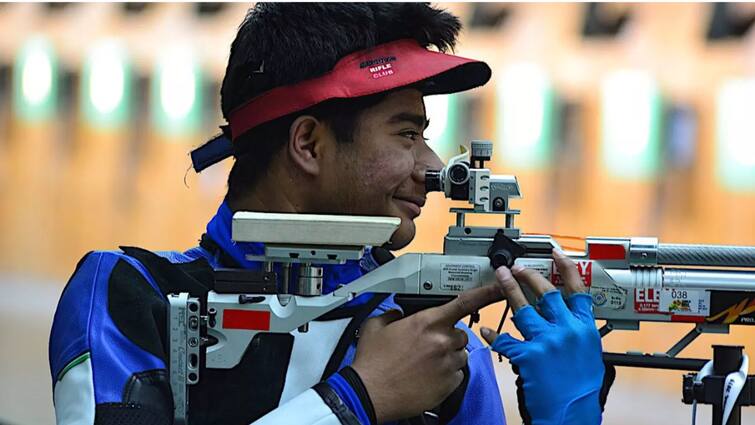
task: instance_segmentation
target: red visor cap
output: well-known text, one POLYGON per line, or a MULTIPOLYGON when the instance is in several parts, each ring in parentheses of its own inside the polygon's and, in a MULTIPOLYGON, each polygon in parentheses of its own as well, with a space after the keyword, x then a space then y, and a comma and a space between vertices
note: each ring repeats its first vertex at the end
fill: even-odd
POLYGON ((250 100, 230 113, 229 123, 234 140, 247 131, 261 124, 310 107, 330 99, 341 98, 354 98, 378 93, 422 82, 418 88, 426 95, 455 93, 484 85, 491 78, 491 69, 486 63, 453 55, 427 50, 412 39, 402 39, 350 54, 341 59, 331 71, 319 77, 291 85, 274 88, 250 100))

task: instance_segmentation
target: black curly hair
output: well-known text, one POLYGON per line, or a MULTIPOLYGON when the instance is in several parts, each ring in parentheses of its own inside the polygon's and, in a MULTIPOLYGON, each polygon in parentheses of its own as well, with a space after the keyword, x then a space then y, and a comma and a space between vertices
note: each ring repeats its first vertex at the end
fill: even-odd
MULTIPOLYGON (((231 46, 230 56, 221 88, 221 109, 226 120, 234 109, 255 96, 276 87, 292 84, 319 76, 331 70, 340 59, 348 54, 399 39, 413 38, 424 47, 433 46, 442 52, 453 49, 462 24, 454 15, 425 3, 257 3, 246 15, 231 46)), ((266 171, 272 158, 287 143, 289 128, 297 116, 312 115, 328 123, 339 143, 350 143, 360 114, 363 110, 380 102, 387 92, 361 98, 332 100, 258 126, 241 135, 235 135, 235 162, 229 176, 227 199, 233 210, 236 201, 251 190, 266 171)))

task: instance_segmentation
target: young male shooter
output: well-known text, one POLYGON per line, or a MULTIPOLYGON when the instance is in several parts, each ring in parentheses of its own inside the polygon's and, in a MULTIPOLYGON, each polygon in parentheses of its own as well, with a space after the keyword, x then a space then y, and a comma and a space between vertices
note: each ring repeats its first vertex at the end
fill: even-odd
MULTIPOLYGON (((236 160, 228 181, 228 193, 197 248, 157 254, 136 248, 90 253, 80 261, 59 302, 50 339, 50 358, 57 421, 61 424, 172 424, 172 397, 166 370, 166 293, 213 287, 212 267, 261 268, 245 256, 263 254, 262 243, 233 243, 230 228, 232 213, 239 210, 400 216, 401 224, 387 248, 396 250, 409 244, 415 233, 414 221, 425 202, 424 172, 443 165, 421 136, 427 124, 422 96, 468 90, 486 83, 491 74, 487 64, 426 49, 431 45, 442 51, 452 48, 461 25, 456 17, 423 4, 257 4, 247 15, 233 43, 222 89, 222 110, 229 124, 224 133, 192 154, 197 171, 232 154, 236 160)), ((517 278, 542 296, 539 314, 525 303, 517 282, 506 268, 498 269, 499 284, 465 292, 452 302, 403 318, 391 296, 366 294, 312 322, 307 333, 260 334, 245 352, 240 364, 231 370, 204 370, 199 384, 190 388, 190 423, 197 424, 285 423, 298 424, 449 423, 502 424, 504 419, 489 352, 459 319, 506 296, 517 310, 514 320, 527 341, 486 333, 486 340, 518 366, 529 420, 538 424, 599 424, 601 409, 597 396, 603 377, 599 338, 592 319, 590 304, 573 263, 560 256, 557 262, 572 294, 568 309, 560 295, 537 273, 515 270, 517 278)), ((325 294, 392 259, 388 250, 375 247, 360 260, 323 268, 325 294)))

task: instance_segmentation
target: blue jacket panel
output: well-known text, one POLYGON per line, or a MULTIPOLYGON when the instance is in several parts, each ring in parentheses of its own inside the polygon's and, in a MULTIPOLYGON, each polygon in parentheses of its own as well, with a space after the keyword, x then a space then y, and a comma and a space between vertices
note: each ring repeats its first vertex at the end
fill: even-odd
POLYGON ((157 287, 138 262, 120 252, 92 252, 84 258, 63 292, 54 317, 49 346, 49 357, 53 383, 58 379, 65 366, 82 354, 89 352, 92 364, 96 403, 120 402, 126 381, 136 372, 166 368, 163 360, 145 351, 126 338, 113 322, 108 311, 108 283, 112 271, 118 261, 124 261, 139 271, 159 294, 157 287))

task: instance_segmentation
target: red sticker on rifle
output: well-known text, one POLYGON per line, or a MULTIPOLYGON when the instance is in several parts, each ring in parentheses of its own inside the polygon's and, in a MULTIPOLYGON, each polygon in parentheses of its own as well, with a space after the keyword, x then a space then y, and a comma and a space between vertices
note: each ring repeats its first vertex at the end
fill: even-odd
POLYGON ((255 330, 268 331, 270 328, 270 312, 266 311, 239 310, 235 309, 226 309, 223 313, 222 327, 225 329, 234 329, 255 330))
POLYGON ((659 313, 660 294, 660 290, 655 288, 637 288, 635 291, 635 295, 634 308, 637 313, 659 313))
MULTIPOLYGON (((575 262, 576 266, 584 285, 589 288, 592 282, 592 261, 586 260, 577 260, 575 262)), ((551 275, 551 281, 554 286, 562 286, 561 276, 558 272, 556 268, 554 263, 553 271, 551 275)))

